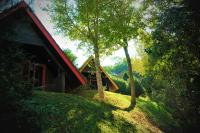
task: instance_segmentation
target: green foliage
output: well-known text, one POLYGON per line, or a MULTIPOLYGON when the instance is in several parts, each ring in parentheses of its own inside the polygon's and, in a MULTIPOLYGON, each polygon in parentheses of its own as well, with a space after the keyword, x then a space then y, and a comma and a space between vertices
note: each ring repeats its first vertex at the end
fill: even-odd
MULTIPOLYGON (((111 75, 114 75, 110 77, 114 80, 114 81, 119 87, 119 93, 125 94, 126 95, 130 95, 131 92, 129 83, 129 79, 130 78, 126 77, 127 80, 125 80, 123 79, 125 74, 127 74, 127 64, 125 60, 124 59, 122 60, 114 65, 115 66, 107 66, 103 68, 111 75)), ((134 72, 133 76, 135 80, 134 79, 136 95, 137 97, 141 95, 143 93, 143 89, 139 82, 140 78, 141 80, 140 74, 138 74, 134 72)))
POLYGON ((75 54, 74 55, 70 49, 65 49, 63 50, 66 56, 69 57, 72 62, 75 66, 77 66, 77 62, 76 59, 77 61, 77 56, 75 54))
POLYGON ((128 68, 129 77, 129 81, 131 89, 132 95, 131 101, 131 106, 133 106, 134 107, 136 103, 135 92, 134 84, 132 74, 133 76, 132 66, 129 53, 128 52, 128 41, 138 36, 138 29, 142 27, 143 26, 142 19, 143 13, 142 15, 143 8, 146 6, 142 6, 136 7, 134 3, 134 2, 138 2, 140 1, 126 0, 115 0, 117 1, 113 1, 113 5, 111 5, 115 8, 110 8, 112 14, 110 15, 106 21, 107 22, 106 29, 110 32, 105 32, 110 34, 108 35, 107 36, 107 40, 110 41, 113 46, 116 47, 116 43, 118 47, 123 47, 126 57, 128 68))
POLYGON ((128 41, 131 39, 136 38, 138 34, 137 31, 139 27, 140 29, 143 25, 142 21, 140 21, 142 18, 142 13, 145 7, 145 6, 142 5, 142 1, 140 5, 141 6, 136 7, 134 3, 134 2, 136 3, 140 1, 134 0, 121 0, 117 1, 113 1, 111 6, 112 6, 116 8, 111 8, 109 9, 112 14, 107 18, 107 25, 104 26, 107 28, 107 32, 105 33, 108 33, 107 37, 109 41, 113 43, 114 47, 117 44, 121 46, 122 47, 127 45, 127 41, 128 41))
POLYGON ((137 106, 144 112, 145 112, 148 117, 151 118, 152 122, 161 128, 165 132, 176 132, 180 131, 180 126, 176 120, 174 120, 173 115, 171 113, 171 109, 168 108, 163 105, 157 103, 148 99, 147 99, 140 97, 141 98, 137 99, 137 106))
POLYGON ((108 10, 108 6, 111 8, 108 4, 113 3, 109 0, 103 0, 99 1, 95 0, 79 0, 72 2, 70 1, 72 0, 63 0, 61 1, 53 1, 53 2, 50 9, 49 9, 52 13, 52 19, 56 26, 58 31, 59 31, 70 37, 70 39, 75 40, 79 40, 80 42, 79 46, 80 48, 84 47, 87 48, 88 52, 90 52, 95 53, 94 49, 94 45, 98 47, 100 53, 109 53, 109 51, 105 49, 110 46, 108 41, 106 41, 106 40, 104 32, 106 32, 105 25, 107 24, 105 18, 106 20, 106 16, 110 16, 110 11, 108 10))
POLYGON ((111 76, 112 80, 117 84, 119 88, 118 92, 124 94, 128 95, 129 93, 130 95, 130 87, 128 90, 128 86, 127 81, 126 81, 121 78, 119 78, 115 76, 111 76))
POLYGON ((126 82, 127 81, 129 77, 127 73, 125 73, 123 74, 123 78, 126 82))
MULTIPOLYGON (((115 76, 111 76, 111 77, 118 86, 119 88, 118 92, 122 94, 129 95, 131 94, 130 86, 129 81, 126 81, 121 78, 119 78, 115 76)), ((136 97, 138 97, 144 93, 143 90, 142 86, 140 84, 137 79, 134 79, 134 84, 135 82, 134 86, 135 86, 136 97)))
POLYGON ((95 56, 94 61, 95 59, 96 76, 97 82, 97 87, 99 91, 99 94, 103 100, 103 92, 102 88, 103 88, 102 82, 101 73, 99 69, 100 65, 100 54, 103 53, 110 52, 105 48, 109 47, 109 41, 105 41, 105 34, 103 34, 105 30, 105 26, 107 23, 105 20, 106 16, 110 16, 111 12, 107 10, 109 5, 110 1, 106 0, 78 0, 73 2, 70 0, 60 0, 58 1, 53 1, 52 6, 52 18, 58 30, 71 38, 69 39, 77 40, 81 42, 79 45, 81 45, 85 47, 88 51, 92 51, 92 54, 96 55, 95 56))
POLYGON ((0 50, 0 61, 1 59, 0 66, 0 86, 1 90, 0 91, 0 100, 1 104, 5 104, 4 103, 8 104, 19 101, 20 100, 30 96, 32 94, 32 90, 28 81, 24 81, 22 75, 22 64, 25 59, 26 61, 26 58, 23 52, 17 47, 10 44, 10 47, 2 47, 0 50))
POLYGON ((200 65, 200 59, 199 55, 200 43, 198 37, 200 35, 199 28, 199 16, 198 14, 199 8, 197 9, 194 5, 190 4, 194 1, 170 1, 166 0, 156 2, 157 9, 157 16, 153 16, 155 20, 154 28, 150 34, 143 34, 144 40, 145 50, 147 53, 149 62, 145 78, 144 78, 143 82, 147 91, 151 97, 158 101, 163 102, 167 105, 174 108, 173 116, 178 120, 183 127, 183 131, 186 132, 193 130, 198 130, 199 128, 200 115, 198 110, 200 106, 199 94, 199 87, 200 79, 199 75, 200 65))
POLYGON ((127 72, 128 67, 125 59, 120 59, 116 64, 112 66, 107 66, 103 68, 109 73, 113 75, 122 75, 126 70, 127 72))
MULTIPOLYGON (((144 95, 144 91, 141 85, 137 79, 135 77, 134 81, 135 91, 136 97, 139 97, 140 95, 144 95)), ((129 89, 130 87, 130 83, 128 87, 129 89)))
POLYGON ((131 59, 133 71, 142 74, 140 75, 144 75, 145 71, 145 67, 144 69, 145 65, 145 63, 143 59, 139 58, 133 58, 131 59))
MULTIPOLYGON (((110 77, 114 80, 114 81, 119 87, 119 93, 121 93, 126 95, 130 95, 131 93, 129 82, 129 78, 127 77, 126 76, 127 80, 125 80, 123 79, 125 74, 127 74, 127 64, 125 59, 123 59, 121 60, 113 66, 107 66, 103 68, 111 75, 114 75, 110 77)), ((136 94, 137 97, 143 94, 144 94, 143 86, 141 85, 141 81, 143 77, 138 73, 137 72, 133 72, 134 81, 135 85, 134 83, 136 94)))
POLYGON ((8 43, 9 47, 6 47, 2 46, 0 50, 0 61, 1 59, 0 66, 0 103, 1 107, 0 114, 0 128, 2 133, 11 132, 28 132, 32 130, 32 125, 34 125, 34 122, 30 123, 31 118, 29 118, 29 116, 31 117, 33 112, 29 111, 23 111, 23 109, 21 101, 30 97, 31 97, 32 93, 32 88, 29 82, 30 81, 24 81, 22 75, 22 63, 27 59, 25 55, 22 50, 18 47, 8 43))

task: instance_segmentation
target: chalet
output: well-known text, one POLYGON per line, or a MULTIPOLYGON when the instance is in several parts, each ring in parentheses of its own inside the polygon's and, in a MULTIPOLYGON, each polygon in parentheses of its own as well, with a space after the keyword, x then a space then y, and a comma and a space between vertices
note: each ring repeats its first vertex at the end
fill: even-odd
POLYGON ((45 28, 37 17, 33 12, 29 6, 24 2, 20 2, 15 6, 0 13, 0 48, 9 47, 14 44, 15 45, 19 45, 24 51, 33 55, 31 59, 26 61, 22 64, 23 68, 23 74, 25 74, 25 77, 31 80, 34 87, 55 91, 65 91, 68 89, 73 89, 77 87, 86 83, 85 79, 72 63, 70 60, 63 52, 52 37, 45 28))
MULTIPOLYGON (((86 78, 88 82, 88 83, 91 87, 93 89, 97 89, 97 82, 95 72, 95 68, 94 57, 92 56, 90 57, 89 57, 87 61, 83 64, 79 70, 86 78)), ((104 87, 106 87, 106 90, 114 92, 118 90, 119 88, 116 84, 106 72, 100 65, 100 67, 102 78, 102 82, 104 87)))

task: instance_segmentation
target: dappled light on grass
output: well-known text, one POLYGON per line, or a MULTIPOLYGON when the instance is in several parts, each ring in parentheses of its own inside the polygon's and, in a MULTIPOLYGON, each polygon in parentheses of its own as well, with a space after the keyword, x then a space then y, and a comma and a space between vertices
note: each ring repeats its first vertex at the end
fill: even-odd
POLYGON ((161 127, 166 132, 170 132, 175 131, 175 129, 179 127, 179 126, 174 119, 173 120, 172 114, 169 113, 163 105, 160 105, 155 102, 152 101, 146 97, 147 98, 139 98, 137 101, 137 107, 140 108, 141 111, 145 113, 146 116, 151 122, 152 123, 157 126, 161 127))
MULTIPOLYGON (((151 101, 148 97, 141 97, 137 98, 137 104, 135 108, 127 111, 127 108, 129 108, 130 102, 130 96, 105 91, 105 99, 103 103, 102 102, 100 103, 105 104, 111 108, 113 116, 117 116, 125 119, 134 125, 135 125, 137 130, 143 132, 162 132, 161 129, 165 131, 171 131, 175 127, 177 126, 173 119, 172 120, 171 114, 167 111, 165 107, 160 105, 155 102, 151 101)), ((82 94, 80 95, 84 97, 93 100, 98 100, 98 95, 97 91, 93 90, 82 90, 76 93, 77 94, 82 94)))
POLYGON ((29 103, 27 107, 33 110, 38 118, 43 133, 55 133, 60 132, 64 133, 69 132, 112 132, 116 133, 121 132, 125 133, 144 132, 142 133, 154 132, 159 133, 163 131, 171 131, 176 125, 173 121, 169 112, 162 106, 161 106, 147 98, 142 97, 137 99, 137 104, 135 108, 129 111, 126 111, 130 104, 130 96, 123 95, 105 91, 105 101, 98 101, 98 96, 97 91, 91 90, 80 90, 75 93, 71 94, 61 93, 45 92, 35 91, 33 98, 24 102, 29 103))
MULTIPOLYGON (((114 107, 121 109, 125 109, 129 107, 130 103, 130 96, 126 96, 121 94, 114 93, 106 91, 104 91, 105 95, 104 103, 106 103, 113 106, 114 107)), ((88 91, 88 90, 84 93, 93 93, 93 96, 92 97, 88 97, 96 100, 99 100, 99 97, 97 91, 91 90, 88 91)))
POLYGON ((69 94, 37 91, 34 95, 32 99, 27 100, 26 103, 29 103, 27 108, 31 108, 36 114, 36 118, 37 116, 40 123, 39 123, 42 127, 42 132, 45 133, 49 133, 49 132, 53 133, 80 132, 90 133, 97 132, 125 132, 129 133, 131 132, 135 132, 136 128, 131 122, 120 116, 115 115, 112 111, 113 110, 109 105, 99 102, 93 100, 89 100, 85 98, 78 96, 69 94))

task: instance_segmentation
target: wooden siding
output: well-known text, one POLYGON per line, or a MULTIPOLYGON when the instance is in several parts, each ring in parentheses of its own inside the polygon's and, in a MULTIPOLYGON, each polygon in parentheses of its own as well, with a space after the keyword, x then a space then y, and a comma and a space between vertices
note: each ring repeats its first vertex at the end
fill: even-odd
MULTIPOLYGON (((16 39, 10 38, 8 36, 4 36, 6 32, 7 33, 13 33, 12 31, 2 30, 5 28, 1 28, 1 34, 4 34, 2 38, 1 39, 5 40, 6 37, 8 37, 8 39, 13 39, 10 41, 14 41, 16 42, 20 40, 20 43, 27 44, 32 44, 42 46, 44 46, 48 53, 54 56, 51 57, 55 56, 56 60, 55 61, 59 62, 64 70, 67 76, 67 78, 66 78, 70 83, 70 85, 74 88, 86 83, 86 80, 79 72, 69 59, 60 48, 58 45, 36 16, 32 11, 30 7, 23 1, 18 4, 10 9, 2 13, 0 13, 0 27, 4 27, 3 23, 5 24, 7 20, 13 17, 18 19, 16 20, 21 20, 18 18, 27 18, 22 25, 26 27, 27 30, 25 33, 28 31, 33 32, 31 31, 30 30, 30 26, 31 27, 34 33, 29 34, 30 36, 24 40, 22 39, 18 39, 18 36, 16 39), (42 40, 42 41, 38 39, 37 34, 42 40), (26 22, 29 22, 28 26, 27 27, 26 22), (33 37, 33 41, 31 40, 33 37)), ((18 34, 19 30, 23 30, 23 29, 14 27, 15 31, 14 29, 13 31, 18 34)), ((26 36, 28 36, 22 33, 21 33, 19 37, 26 36)), ((18 26, 21 27, 23 26, 18 26)))
MULTIPOLYGON (((87 61, 79 68, 81 69, 79 69, 82 74, 87 78, 89 83, 92 87, 96 87, 97 89, 97 82, 96 84, 97 80, 96 82, 95 68, 94 57, 92 56, 87 59, 89 60, 85 60, 87 61)), ((100 68, 102 75, 102 80, 103 86, 107 87, 107 90, 112 91, 114 92, 118 90, 119 88, 116 84, 104 70, 101 66, 100 66, 99 70, 100 68)))
POLYGON ((11 16, 13 17, 9 17, 0 27, 1 27, 1 31, 0 35, 1 39, 3 39, 20 43, 22 43, 34 45, 44 45, 44 42, 38 34, 38 32, 37 30, 31 22, 29 18, 25 17, 21 17, 11 16), (7 32, 8 31, 10 32, 7 32), (8 34, 5 34, 6 33, 8 34))

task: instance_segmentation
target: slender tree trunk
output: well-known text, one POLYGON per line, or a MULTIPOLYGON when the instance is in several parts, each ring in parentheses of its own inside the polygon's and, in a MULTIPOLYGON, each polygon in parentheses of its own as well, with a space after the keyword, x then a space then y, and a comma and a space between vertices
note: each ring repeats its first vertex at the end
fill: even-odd
POLYGON ((100 99, 101 100, 105 99, 104 98, 104 95, 102 81, 101 72, 99 68, 100 68, 100 64, 99 53, 99 49, 97 44, 94 45, 94 46, 95 60, 94 58, 95 62, 96 73, 97 85, 98 91, 100 99))
POLYGON ((97 87, 98 91, 100 100, 104 100, 104 96, 103 87, 101 74, 100 67, 99 51, 98 39, 99 41, 99 34, 98 36, 99 30, 99 6, 98 8, 99 4, 99 0, 94 1, 96 2, 95 7, 96 5, 95 9, 96 8, 94 23, 94 39, 93 37, 94 46, 95 60, 94 58, 95 62, 96 73, 97 87))
POLYGON ((128 43, 125 39, 125 46, 123 48, 126 56, 128 67, 129 80, 131 89, 131 103, 130 107, 135 107, 136 103, 135 89, 134 84, 133 73, 132 68, 131 61, 128 51, 128 43))

